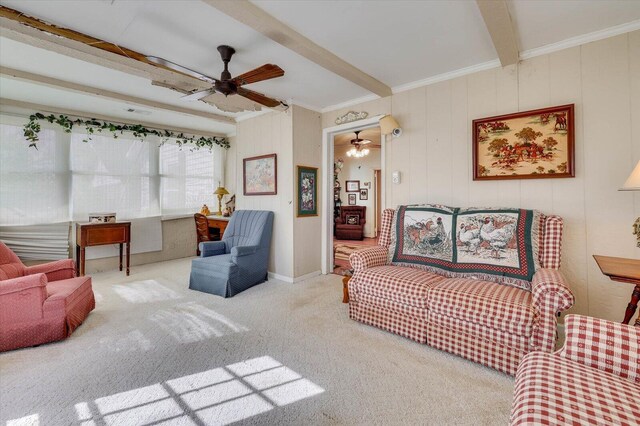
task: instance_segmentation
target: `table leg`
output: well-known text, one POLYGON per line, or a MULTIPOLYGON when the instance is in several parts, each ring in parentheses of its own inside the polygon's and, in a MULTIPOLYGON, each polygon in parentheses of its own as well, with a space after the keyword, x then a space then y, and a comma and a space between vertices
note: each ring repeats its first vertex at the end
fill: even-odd
POLYGON ((119 246, 119 271, 122 271, 123 269, 123 243, 120 243, 119 246))
POLYGON ((85 274, 85 247, 81 247, 80 250, 80 263, 79 270, 80 268, 79 274, 80 276, 84 276, 85 274))
MULTIPOLYGON (((638 303, 640 299, 640 284, 637 284, 632 292, 632 296, 629 304, 628 304, 623 322, 624 324, 628 324, 636 311, 638 303)), ((640 320, 636 320, 636 326, 640 321, 640 320)))
POLYGON ((343 303, 349 303, 348 283, 350 279, 350 277, 349 276, 345 276, 344 278, 343 276, 343 303))
POLYGON ((76 276, 79 276, 80 274, 80 246, 76 244, 75 256, 76 276))
POLYGON ((130 242, 127 242, 126 245, 126 275, 129 276, 130 270, 130 242))

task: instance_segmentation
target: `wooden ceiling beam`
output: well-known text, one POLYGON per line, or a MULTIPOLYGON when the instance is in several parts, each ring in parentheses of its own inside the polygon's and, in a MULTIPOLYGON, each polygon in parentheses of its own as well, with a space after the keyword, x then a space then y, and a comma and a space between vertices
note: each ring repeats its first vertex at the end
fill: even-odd
POLYGON ((478 6, 486 26, 491 37, 502 66, 506 66, 516 64, 519 60, 519 52, 514 25, 511 18, 506 0, 475 0, 478 6))
POLYGON ((168 130, 179 133, 183 133, 190 136, 227 137, 225 134, 178 127, 161 124, 121 118, 98 114, 87 113, 86 111, 82 111, 34 103, 27 102, 4 98, 0 98, 0 106, 24 109, 35 112, 59 114, 63 114, 75 118, 79 118, 88 119, 92 118, 110 122, 117 124, 125 124, 134 125, 139 124, 151 129, 160 130, 168 130))
MULTIPOLYGON (((159 86, 173 88, 186 93, 211 88, 210 84, 196 78, 175 71, 147 60, 145 54, 69 29, 60 27, 26 15, 19 11, 5 7, 0 5, 0 36, 26 44, 115 70, 150 80, 159 86)), ((236 103, 230 100, 215 98, 215 103, 212 98, 208 103, 225 111, 225 104, 231 104, 230 110, 238 110, 236 103)), ((262 106, 256 104, 247 110, 261 110, 262 106)))
POLYGON ((269 14, 262 9, 247 0, 203 0, 203 1, 234 19, 259 32, 270 39, 295 52, 318 65, 346 79, 359 86, 364 88, 381 97, 389 96, 393 93, 390 87, 340 58, 328 50, 320 46, 269 14))
POLYGON ((92 95, 112 100, 121 101, 133 104, 194 116, 205 118, 224 123, 235 124, 234 118, 208 112, 190 109, 182 107, 137 97, 123 94, 107 90, 70 82, 15 69, 0 66, 0 75, 13 79, 34 83, 55 88, 61 88, 73 92, 92 95))

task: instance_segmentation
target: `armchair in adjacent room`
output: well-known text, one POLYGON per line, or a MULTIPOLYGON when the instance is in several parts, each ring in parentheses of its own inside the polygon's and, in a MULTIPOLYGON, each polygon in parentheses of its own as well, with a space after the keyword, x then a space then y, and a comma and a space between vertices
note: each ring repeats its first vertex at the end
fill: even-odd
POLYGON ((225 297, 230 297, 266 280, 272 232, 274 213, 269 211, 245 210, 238 210, 232 216, 221 241, 200 242, 200 257, 192 261, 192 265, 189 285, 190 289, 196 290, 225 297))
POLYGON ((343 240, 362 240, 364 236, 364 228, 366 221, 366 206, 342 206, 340 209, 340 215, 335 220, 335 238, 343 240))
POLYGON ((14 252, 0 241, 0 351, 38 345, 67 338, 83 322, 96 305, 90 277, 76 277, 74 261, 68 259, 32 266, 25 266, 14 252))

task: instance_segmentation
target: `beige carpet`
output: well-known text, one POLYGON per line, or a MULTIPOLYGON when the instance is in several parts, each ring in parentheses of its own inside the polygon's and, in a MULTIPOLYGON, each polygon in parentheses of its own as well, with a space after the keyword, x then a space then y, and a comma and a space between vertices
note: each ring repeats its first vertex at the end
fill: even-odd
POLYGON ((341 278, 333 274, 293 285, 272 280, 229 299, 187 290, 190 259, 181 260, 134 267, 129 278, 117 271, 93 275, 98 307, 81 327, 66 341, 0 354, 0 425, 127 425, 150 424, 200 425, 233 423, 252 424, 356 424, 503 425, 508 423, 513 387, 512 378, 479 365, 374 328, 349 320, 342 298, 341 278))

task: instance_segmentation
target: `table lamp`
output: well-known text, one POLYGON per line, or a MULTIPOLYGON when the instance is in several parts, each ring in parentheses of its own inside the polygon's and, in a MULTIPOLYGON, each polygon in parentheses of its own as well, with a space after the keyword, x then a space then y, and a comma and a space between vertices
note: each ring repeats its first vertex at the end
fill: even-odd
MULTIPOLYGON (((629 177, 624 184, 622 188, 619 189, 622 191, 640 191, 640 160, 629 177)), ((633 233, 637 238, 637 245, 640 249, 640 217, 638 217, 635 222, 633 226, 633 233)))
POLYGON ((215 215, 221 216, 222 214, 222 207, 221 205, 223 196, 229 194, 229 193, 224 187, 220 186, 214 191, 215 196, 216 194, 218 198, 218 210, 215 215))

